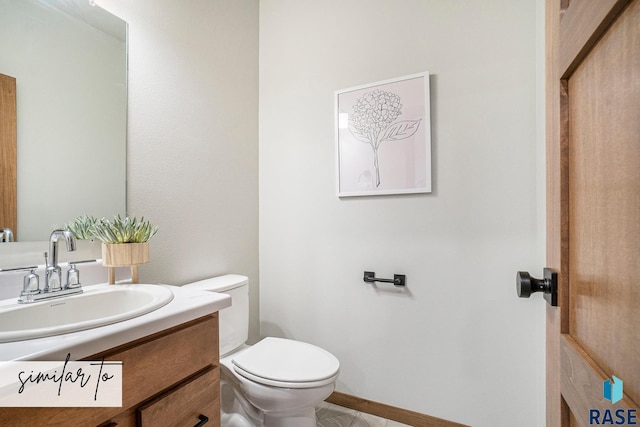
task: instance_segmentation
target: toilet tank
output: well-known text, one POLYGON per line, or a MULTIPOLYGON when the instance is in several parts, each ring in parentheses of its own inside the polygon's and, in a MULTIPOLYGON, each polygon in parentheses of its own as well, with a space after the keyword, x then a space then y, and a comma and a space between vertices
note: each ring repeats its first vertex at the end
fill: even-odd
POLYGON ((219 313, 219 332, 220 354, 222 356, 230 352, 244 344, 248 338, 249 306, 248 279, 246 276, 230 274, 230 275, 215 277, 184 285, 187 288, 227 294, 232 298, 232 306, 222 309, 219 313))

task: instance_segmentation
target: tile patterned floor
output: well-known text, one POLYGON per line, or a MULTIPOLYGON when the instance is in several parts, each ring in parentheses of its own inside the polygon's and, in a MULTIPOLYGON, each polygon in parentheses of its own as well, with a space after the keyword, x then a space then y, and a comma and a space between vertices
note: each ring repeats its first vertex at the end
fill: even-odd
POLYGON ((368 414, 339 406, 325 402, 323 402, 316 407, 317 423, 317 427, 411 427, 407 425, 368 414))

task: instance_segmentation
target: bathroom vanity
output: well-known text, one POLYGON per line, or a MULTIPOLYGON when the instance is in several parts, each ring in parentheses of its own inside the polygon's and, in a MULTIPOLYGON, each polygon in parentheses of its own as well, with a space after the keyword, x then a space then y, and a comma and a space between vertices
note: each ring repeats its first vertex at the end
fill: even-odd
POLYGON ((12 352, 12 360, 64 360, 66 353, 73 355, 72 360, 122 361, 122 407, 75 408, 49 407, 0 408, 0 425, 77 426, 220 426, 218 324, 218 311, 230 305, 230 298, 219 294, 195 292, 172 287, 175 297, 169 304, 143 316, 107 326, 51 337, 0 344, 0 354, 5 358, 12 352))

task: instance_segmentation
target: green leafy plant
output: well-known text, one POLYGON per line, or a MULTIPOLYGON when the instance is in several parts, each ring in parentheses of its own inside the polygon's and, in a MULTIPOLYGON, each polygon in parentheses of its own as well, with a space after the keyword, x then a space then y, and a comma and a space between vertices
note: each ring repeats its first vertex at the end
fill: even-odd
POLYGON ((143 216, 139 221, 136 217, 128 217, 122 218, 118 215, 111 221, 104 218, 95 221, 90 231, 93 236, 102 242, 109 244, 132 243, 142 243, 146 242, 157 233, 158 227, 151 224, 149 221, 145 221, 143 216))
POLYGON ((64 224, 62 228, 70 231, 74 234, 77 239, 84 240, 93 239, 94 237, 91 230, 97 220, 95 217, 86 215, 84 215, 77 218, 71 222, 64 224))

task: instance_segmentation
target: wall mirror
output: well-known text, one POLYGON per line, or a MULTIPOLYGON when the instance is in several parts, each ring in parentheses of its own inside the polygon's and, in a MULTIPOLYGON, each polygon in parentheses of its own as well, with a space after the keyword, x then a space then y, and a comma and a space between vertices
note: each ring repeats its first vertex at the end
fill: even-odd
POLYGON ((105 217, 126 213, 126 143, 127 67, 126 23, 98 6, 92 6, 88 0, 0 0, 0 73, 15 78, 17 159, 17 225, 14 234, 17 242, 46 241, 53 229, 83 214, 105 217))

